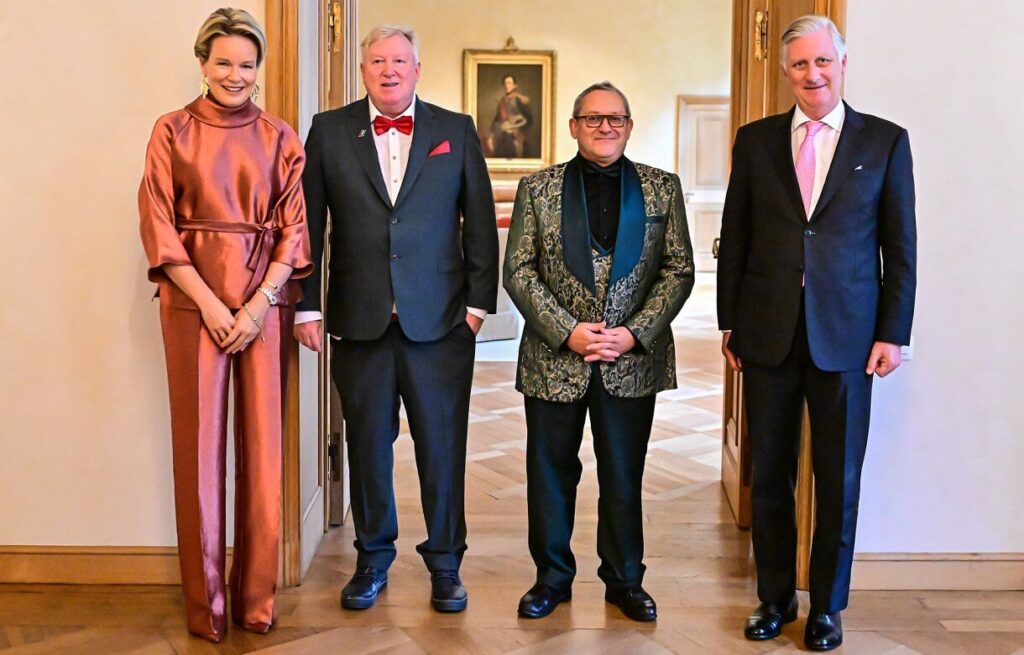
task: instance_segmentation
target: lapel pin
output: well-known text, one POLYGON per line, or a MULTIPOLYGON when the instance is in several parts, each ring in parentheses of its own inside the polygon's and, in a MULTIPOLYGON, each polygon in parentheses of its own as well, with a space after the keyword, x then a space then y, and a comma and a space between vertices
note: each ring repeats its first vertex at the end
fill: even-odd
POLYGON ((359 132, 358 137, 359 138, 365 137, 367 130, 365 129, 363 129, 359 132))

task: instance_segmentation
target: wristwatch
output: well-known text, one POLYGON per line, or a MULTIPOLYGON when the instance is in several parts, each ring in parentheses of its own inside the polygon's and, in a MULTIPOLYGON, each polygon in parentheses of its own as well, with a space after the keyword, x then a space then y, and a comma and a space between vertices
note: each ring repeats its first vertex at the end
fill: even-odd
POLYGON ((257 290, 261 293, 268 299, 270 306, 274 306, 278 304, 278 297, 274 292, 267 289, 262 286, 260 286, 257 290))

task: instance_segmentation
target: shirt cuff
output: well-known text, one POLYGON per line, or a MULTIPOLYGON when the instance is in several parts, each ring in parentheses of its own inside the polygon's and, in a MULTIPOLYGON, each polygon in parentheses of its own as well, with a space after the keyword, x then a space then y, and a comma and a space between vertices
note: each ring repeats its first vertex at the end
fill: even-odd
POLYGON ((322 313, 319 311, 313 311, 308 310, 304 311, 297 311, 295 315, 294 324, 297 325, 318 320, 322 320, 322 313))
POLYGON ((482 321, 486 320, 487 315, 487 311, 483 309, 472 307, 467 307, 467 312, 477 317, 482 321))

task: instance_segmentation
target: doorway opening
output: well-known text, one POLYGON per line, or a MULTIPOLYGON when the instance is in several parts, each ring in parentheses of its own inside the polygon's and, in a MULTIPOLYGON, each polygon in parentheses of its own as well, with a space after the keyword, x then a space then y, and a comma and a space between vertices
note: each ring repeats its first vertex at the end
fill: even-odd
MULTIPOLYGON (((458 111, 466 111, 464 51, 501 50, 511 41, 524 51, 555 51, 557 64, 553 93, 553 163, 570 159, 577 151, 567 127, 575 94, 590 84, 608 79, 628 95, 635 124, 626 157, 679 174, 684 180, 691 237, 699 260, 696 288, 672 327, 675 336, 679 388, 659 394, 644 480, 648 568, 654 573, 678 566, 680 544, 693 543, 693 531, 731 543, 721 556, 734 560, 736 571, 748 571, 747 534, 738 531, 721 488, 722 366, 715 315, 713 241, 716 236, 728 166, 732 12, 729 3, 660 2, 623 12, 621 2, 576 0, 554 4, 532 0, 512 6, 496 0, 460 0, 438 7, 399 0, 359 4, 359 36, 374 25, 399 23, 413 27, 419 35, 422 72, 417 91, 419 99, 458 111)), ((521 594, 533 578, 526 542, 526 435, 522 396, 514 388, 518 338, 478 342, 470 420, 466 489, 470 552, 463 565, 496 571, 521 594)), ((398 562, 411 572, 423 569, 413 546, 425 537, 412 441, 403 411, 399 438, 395 445, 395 493, 401 527, 398 562)), ((579 487, 574 545, 582 578, 596 580, 597 482, 589 427, 579 454, 585 470, 579 487)), ((511 213, 516 184, 522 172, 493 172, 499 228, 511 213)), ((347 524, 329 532, 326 548, 349 559, 352 528, 347 524)), ((521 319, 511 336, 522 333, 521 319)))

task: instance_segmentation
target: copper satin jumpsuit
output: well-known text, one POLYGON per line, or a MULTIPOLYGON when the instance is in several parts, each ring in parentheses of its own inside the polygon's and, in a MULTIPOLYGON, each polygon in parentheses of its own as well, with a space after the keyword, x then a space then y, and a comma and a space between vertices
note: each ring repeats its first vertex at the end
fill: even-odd
POLYGON ((292 279, 307 276, 312 270, 301 178, 305 155, 299 139, 285 122, 264 113, 252 101, 232 110, 202 98, 157 120, 147 151, 144 176, 139 191, 141 234, 149 265, 149 279, 158 284, 170 392, 176 519, 181 573, 189 631, 217 642, 226 633, 225 546, 225 465, 228 380, 234 368, 236 470, 234 560, 230 576, 232 619, 251 630, 266 631, 274 619, 280 527, 282 403, 282 336, 290 331, 298 286, 289 283, 282 289, 280 306, 269 308, 260 337, 235 356, 224 353, 204 326, 196 304, 163 273, 163 264, 192 265, 217 297, 233 312, 252 297, 272 261, 293 267, 292 279))

